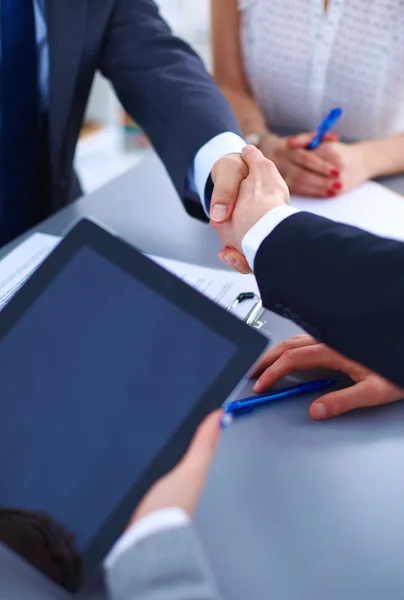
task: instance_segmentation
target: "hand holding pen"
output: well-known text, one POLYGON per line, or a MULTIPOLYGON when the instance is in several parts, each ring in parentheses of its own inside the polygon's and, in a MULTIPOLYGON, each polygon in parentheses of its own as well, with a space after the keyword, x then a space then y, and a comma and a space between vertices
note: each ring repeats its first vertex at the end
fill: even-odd
POLYGON ((325 145, 338 142, 338 136, 329 131, 340 113, 336 109, 325 118, 314 133, 303 133, 294 137, 282 138, 272 134, 267 136, 261 144, 260 148, 264 155, 273 161, 283 176, 292 194, 319 198, 332 197, 341 191, 342 185, 339 180, 341 164, 338 159, 332 156, 324 157, 319 154, 317 150, 325 145), (309 149, 310 144, 313 148, 309 149))
POLYGON ((300 174, 300 178, 286 175, 286 179, 293 194, 297 195, 315 197, 325 197, 332 198, 342 191, 343 186, 340 180, 341 172, 343 165, 336 153, 328 152, 325 156, 319 149, 327 146, 329 149, 340 142, 338 136, 332 133, 332 129, 342 115, 342 108, 333 108, 320 123, 314 132, 308 133, 303 133, 288 139, 289 146, 293 151, 304 153, 304 172, 300 174), (325 160, 327 164, 332 165, 328 178, 318 179, 317 173, 317 160, 325 160))
POLYGON ((303 134, 290 139, 289 143, 298 151, 304 150, 308 158, 307 168, 311 169, 313 165, 313 160, 321 159, 334 164, 335 168, 338 173, 332 186, 327 191, 327 196, 331 198, 354 189, 364 182, 373 179, 379 175, 376 165, 379 164, 376 148, 373 141, 366 141, 354 143, 344 143, 338 140, 330 140, 324 136, 330 136, 330 128, 341 115, 341 109, 334 109, 320 124, 314 134, 303 134), (329 132, 324 135, 324 130, 329 132))

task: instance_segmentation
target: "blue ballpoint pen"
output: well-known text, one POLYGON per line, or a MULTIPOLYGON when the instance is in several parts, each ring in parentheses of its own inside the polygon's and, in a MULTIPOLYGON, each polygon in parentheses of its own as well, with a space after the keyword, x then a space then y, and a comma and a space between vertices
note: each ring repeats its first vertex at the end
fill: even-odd
POLYGON ((324 379, 303 383, 292 387, 262 395, 253 396, 247 398, 226 403, 223 406, 225 413, 236 416, 253 411, 256 407, 279 399, 306 394, 317 391, 320 391, 336 383, 337 379, 324 379))
POLYGON ((316 149, 320 144, 325 134, 331 130, 331 129, 341 116, 342 114, 342 109, 338 107, 333 109, 324 119, 320 124, 316 130, 316 135, 307 147, 307 149, 312 150, 316 149))

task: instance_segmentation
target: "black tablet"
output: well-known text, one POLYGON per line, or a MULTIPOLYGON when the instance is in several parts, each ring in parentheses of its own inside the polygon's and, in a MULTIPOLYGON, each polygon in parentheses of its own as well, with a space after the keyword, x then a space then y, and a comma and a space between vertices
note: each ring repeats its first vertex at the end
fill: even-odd
POLYGON ((179 461, 202 419, 225 401, 267 345, 266 338, 156 264, 118 237, 89 220, 81 220, 70 232, 0 314, 0 388, 1 408, 0 431, 0 532, 16 517, 24 522, 47 517, 29 511, 43 511, 54 520, 50 526, 56 534, 60 523, 74 537, 74 548, 84 563, 84 582, 90 577, 122 532, 134 508, 150 486, 179 461))

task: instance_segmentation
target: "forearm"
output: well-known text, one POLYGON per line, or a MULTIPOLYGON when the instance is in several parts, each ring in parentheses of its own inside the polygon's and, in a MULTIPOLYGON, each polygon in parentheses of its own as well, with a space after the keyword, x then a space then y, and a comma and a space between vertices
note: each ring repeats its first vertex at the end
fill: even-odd
POLYGON ((245 136, 251 133, 261 133, 267 130, 267 125, 265 116, 253 98, 245 91, 241 90, 237 90, 228 85, 224 84, 219 86, 229 102, 240 126, 242 133, 245 136))
POLYGON ((271 132, 262 111, 258 105, 246 90, 237 90, 230 86, 222 85, 221 90, 229 102, 237 119, 244 138, 251 134, 257 134, 261 136, 261 140, 256 146, 262 151, 264 155, 275 163, 280 170, 282 166, 277 151, 283 139, 276 134, 271 132))
POLYGON ((370 180, 371 179, 384 176, 399 174, 404 172, 404 133, 400 133, 390 137, 376 140, 372 140, 360 142, 356 145, 362 149, 370 180))
POLYGON ((188 172, 198 151, 209 141, 216 136, 226 132, 239 133, 239 128, 227 102, 207 73, 200 59, 184 42, 173 36, 167 24, 161 19, 155 3, 150 0, 117 0, 106 37, 100 62, 101 71, 112 83, 124 107, 149 135, 154 147, 163 161, 180 197, 185 197, 188 172))

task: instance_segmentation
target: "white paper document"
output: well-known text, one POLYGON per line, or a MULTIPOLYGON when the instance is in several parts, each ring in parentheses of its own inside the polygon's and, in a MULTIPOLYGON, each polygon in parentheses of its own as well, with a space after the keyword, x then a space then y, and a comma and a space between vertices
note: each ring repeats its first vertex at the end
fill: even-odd
MULTIPOLYGON (((259 296, 259 291, 255 278, 252 274, 248 275, 243 275, 235 272, 219 269, 203 267, 170 259, 163 258, 150 255, 150 258, 194 288, 225 308, 227 308, 232 305, 240 293, 251 292, 259 296)), ((253 305, 254 301, 247 300, 237 307, 234 313, 239 317, 244 318, 253 305)))
POLYGON ((379 184, 372 182, 367 182, 354 190, 331 199, 317 199, 298 197, 292 197, 291 204, 298 209, 316 214, 332 220, 359 227, 374 234, 385 237, 404 241, 404 197, 379 184))
POLYGON ((2 260, 0 262, 0 310, 38 267, 48 255, 56 246, 61 238, 55 236, 39 233, 35 233, 2 260))
MULTIPOLYGON (((232 304, 241 292, 251 292, 258 294, 258 288, 253 275, 243 275, 219 269, 207 268, 165 258, 150 256, 150 258, 214 301, 226 308, 232 304)), ((38 267, 56 246, 60 242, 60 237, 39 233, 35 233, 8 255, 0 263, 0 310, 38 267)), ((243 302, 234 313, 243 318, 251 308, 254 302, 250 300, 243 302)))
MULTIPOLYGON (((404 241, 404 198, 382 186, 372 182, 368 182, 351 192, 332 199, 316 199, 292 197, 292 205, 302 210, 361 228, 378 235, 404 241)), ((151 256, 149 257, 212 300, 226 308, 232 304, 240 293, 245 292, 259 293, 254 275, 243 275, 225 270, 202 267, 174 260, 151 256)), ((36 232, 0 262, 0 310, 55 247, 61 238, 36 232)), ((246 300, 234 312, 244 318, 255 302, 246 300)))

